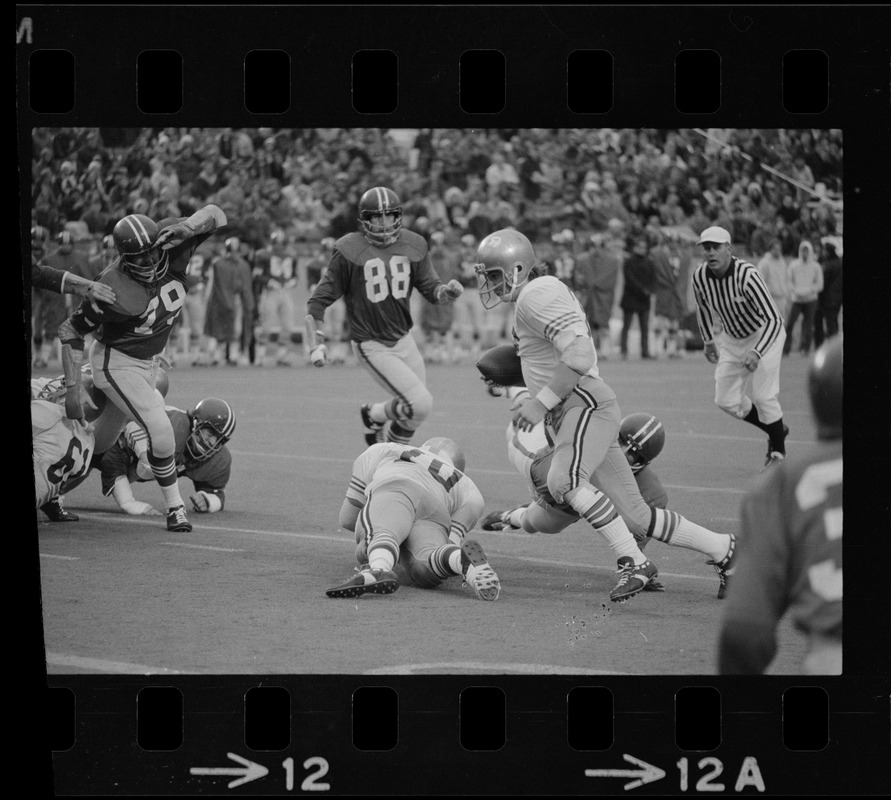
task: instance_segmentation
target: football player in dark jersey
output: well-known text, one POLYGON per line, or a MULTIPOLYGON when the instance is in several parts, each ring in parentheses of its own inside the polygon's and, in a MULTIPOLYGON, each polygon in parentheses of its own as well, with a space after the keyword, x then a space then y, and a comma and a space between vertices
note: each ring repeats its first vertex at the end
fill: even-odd
POLYGON ((278 366, 291 366, 293 357, 292 351, 300 340, 297 323, 296 302, 296 290, 299 284, 297 257, 293 244, 289 242, 284 231, 278 229, 271 232, 269 247, 257 251, 254 261, 254 275, 261 288, 259 300, 259 331, 255 362, 262 365, 268 352, 278 366))
POLYGON ((314 364, 322 366, 329 360, 323 333, 325 309, 341 297, 345 299, 350 336, 359 361, 381 387, 391 395, 391 400, 362 405, 360 411, 367 445, 385 440, 406 445, 432 410, 433 399, 427 387, 424 360, 410 331, 413 325, 410 309, 411 294, 415 288, 432 304, 452 302, 464 289, 456 279, 444 284, 430 264, 427 243, 423 237, 402 227, 402 208, 398 196, 388 187, 376 187, 364 192, 359 203, 359 221, 362 231, 350 233, 337 240, 331 262, 308 302, 308 312, 314 319, 318 344, 309 355, 314 364))
POLYGON ((127 420, 133 420, 146 430, 149 440, 149 463, 165 498, 167 530, 185 532, 192 530, 178 486, 173 428, 154 385, 153 357, 162 353, 170 336, 171 326, 180 313, 188 290, 187 266, 195 248, 228 222, 223 211, 215 205, 207 205, 187 218, 166 218, 157 223, 145 215, 131 214, 118 221, 112 232, 120 259, 101 274, 98 281, 112 287, 116 295, 114 303, 100 307, 84 302, 59 328, 66 382, 73 390, 66 394, 66 412, 70 418, 83 418, 79 384, 86 334, 94 334, 89 357, 94 382, 117 409, 120 425, 110 442, 96 442, 96 453, 109 448, 127 420))
MULTIPOLYGON (((189 412, 170 406, 165 409, 175 435, 175 459, 178 474, 192 481, 196 492, 190 498, 194 510, 199 513, 213 513, 223 510, 225 503, 225 489, 230 477, 232 457, 226 445, 234 433, 236 421, 234 410, 226 401, 216 398, 204 398, 189 412)), ((131 515, 160 515, 150 504, 135 500, 130 483, 150 480, 154 477, 147 460, 148 438, 144 430, 131 421, 114 445, 101 457, 100 468, 103 494, 114 498, 122 510, 131 515)))
POLYGON ((777 652, 776 630, 781 618, 789 612, 796 628, 807 638, 807 649, 801 672, 812 675, 839 675, 842 671, 843 443, 843 343, 841 334, 824 342, 810 361, 808 383, 811 408, 817 427, 818 447, 805 456, 786 459, 761 476, 757 484, 742 500, 738 560, 723 615, 718 644, 718 669, 720 674, 764 674, 777 652))

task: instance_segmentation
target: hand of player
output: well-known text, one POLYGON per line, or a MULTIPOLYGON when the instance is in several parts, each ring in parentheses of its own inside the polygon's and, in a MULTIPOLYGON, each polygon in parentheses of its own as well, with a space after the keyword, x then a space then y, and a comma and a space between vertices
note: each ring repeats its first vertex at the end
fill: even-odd
POLYGON ((155 244, 162 249, 166 250, 181 244, 185 241, 193 236, 195 232, 191 227, 183 222, 179 222, 163 229, 160 233, 155 244))
POLYGON ((199 513, 209 513, 209 502, 207 494, 203 491, 199 491, 194 495, 189 498, 191 502, 194 510, 199 513))
POLYGON ((71 387, 66 390, 65 401, 66 416, 70 419, 85 421, 85 408, 93 412, 97 412, 98 408, 90 397, 88 393, 82 389, 82 385, 78 383, 76 386, 71 387))
POLYGON ((310 358, 314 366, 319 367, 324 367, 328 361, 328 350, 326 344, 320 344, 311 350, 310 354, 310 358))
POLYGON ((129 515, 161 516, 161 512, 157 510, 149 504, 141 501, 133 500, 133 501, 124 503, 121 508, 129 515))
POLYGON ((149 481, 154 480, 154 474, 153 472, 146 456, 146 457, 140 457, 136 465, 136 474, 139 480, 144 481, 149 481))
POLYGON ((457 280, 453 279, 439 289, 440 302, 452 301, 459 297, 464 292, 464 287, 457 280))
POLYGON ((504 393, 504 387, 503 387, 492 380, 488 379, 481 375, 480 378, 486 385, 488 394, 493 397, 502 397, 504 393))
POLYGON ((115 300, 116 296, 114 291, 110 287, 105 284, 94 281, 91 281, 87 286, 85 294, 86 298, 93 303, 99 302, 107 304, 112 304, 115 300))
POLYGON ((713 343, 708 343, 704 345, 705 356, 710 363, 714 364, 718 362, 719 358, 719 354, 717 346, 713 343))
POLYGON ((534 428, 534 426, 543 420, 547 412, 547 408, 536 398, 530 397, 523 400, 519 405, 513 416, 513 423, 519 430, 530 431, 534 428))
POLYGON ((742 363, 748 371, 753 372, 757 369, 761 359, 760 354, 754 350, 749 350, 743 358, 742 363))

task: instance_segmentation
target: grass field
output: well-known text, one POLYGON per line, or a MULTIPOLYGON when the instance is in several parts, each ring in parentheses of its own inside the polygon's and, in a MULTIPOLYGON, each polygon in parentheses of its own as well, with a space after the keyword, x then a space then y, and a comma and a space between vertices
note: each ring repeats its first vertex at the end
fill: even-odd
MULTIPOLYGON (((323 589, 349 576, 355 565, 352 534, 338 530, 338 513, 354 459, 364 447, 358 404, 385 397, 360 367, 200 368, 186 366, 171 369, 168 402, 185 409, 206 395, 227 399, 238 412, 237 430, 230 446, 235 460, 224 513, 191 516, 192 534, 168 534, 160 517, 128 517, 101 495, 98 476, 91 477, 67 498, 66 507, 80 515, 79 523, 51 524, 37 514, 47 669, 49 673, 210 674, 419 674, 426 673, 537 674, 713 674, 721 602, 716 599, 717 576, 701 554, 653 542, 646 551, 659 567, 666 593, 644 593, 621 605, 608 603, 616 564, 607 546, 582 522, 555 536, 475 531, 502 582, 502 597, 495 603, 479 602, 457 577, 433 592, 405 585, 392 596, 342 600, 326 599, 323 589)), ((665 449, 654 466, 669 492, 669 507, 716 531, 737 532, 739 499, 762 467, 767 437, 720 412, 713 404, 713 368, 698 353, 680 361, 602 362, 601 373, 618 394, 622 414, 643 410, 658 415, 668 432, 665 449)), ((486 498, 487 509, 512 507, 528 497, 524 482, 507 461, 504 432, 508 417, 508 402, 488 396, 471 361, 460 365, 428 365, 428 383, 436 404, 417 441, 438 435, 454 438, 465 449, 468 471, 486 498)), ((814 440, 805 387, 807 360, 795 355, 783 361, 781 401, 790 430, 788 452, 806 452, 814 440)), ((785 624, 772 674, 796 673, 803 648, 798 636, 785 624)), ((160 506, 161 492, 153 483, 136 487, 136 497, 160 506)), ((180 481, 184 497, 193 491, 190 482, 180 481)))

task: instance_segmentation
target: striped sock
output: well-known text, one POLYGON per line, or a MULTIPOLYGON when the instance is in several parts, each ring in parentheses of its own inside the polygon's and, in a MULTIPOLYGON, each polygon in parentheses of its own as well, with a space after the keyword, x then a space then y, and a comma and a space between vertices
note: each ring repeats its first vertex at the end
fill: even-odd
POLYGON ((415 431, 403 428, 394 421, 389 421, 385 426, 383 433, 383 441, 409 445, 411 439, 415 431))
POLYGON ((428 562, 431 569, 437 577, 444 579, 461 574, 460 549, 453 544, 439 546, 431 554, 428 562))
POLYGON ((174 508, 184 505, 179 489, 174 456, 159 459, 149 453, 148 458, 153 473, 162 491, 167 508, 174 508))
POLYGON ((392 571, 398 558, 399 552, 399 543, 394 534, 388 531, 375 531, 368 549, 368 559, 371 569, 383 569, 392 571))
POLYGON ((588 483, 566 494, 563 499, 598 532, 603 536, 617 557, 631 556, 636 564, 642 564, 647 560, 638 547, 634 538, 623 519, 619 516, 611 500, 588 483))

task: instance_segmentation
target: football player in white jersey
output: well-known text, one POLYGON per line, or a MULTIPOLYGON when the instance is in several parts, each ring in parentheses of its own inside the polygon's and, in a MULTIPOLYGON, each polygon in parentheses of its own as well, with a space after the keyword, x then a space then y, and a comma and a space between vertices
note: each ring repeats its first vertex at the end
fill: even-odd
MULTIPOLYGON (((481 301, 487 309, 503 302, 515 304, 514 338, 521 361, 523 377, 531 396, 521 401, 514 412, 514 421, 521 430, 530 430, 544 419, 555 449, 547 475, 547 490, 557 503, 564 503, 602 535, 616 556, 619 578, 609 597, 613 602, 623 602, 644 590, 659 575, 656 566, 642 553, 635 538, 609 498, 589 482, 591 474, 602 465, 619 474, 628 472, 627 460, 618 441, 621 415, 614 391, 599 376, 596 349, 586 317, 576 297, 566 285, 539 266, 530 240, 514 229, 503 229, 490 234, 479 244, 477 269, 481 301)), ((698 526, 683 526, 675 515, 665 517, 672 530, 664 539, 681 546, 696 546, 701 534, 698 526)))
POLYGON ((462 451, 452 439, 434 438, 417 447, 393 443, 374 443, 355 460, 352 475, 340 513, 340 526, 356 533, 356 556, 360 566, 355 576, 325 591, 328 597, 357 597, 367 593, 388 594, 396 591, 401 583, 394 569, 401 558, 414 583, 423 588, 434 588, 451 576, 461 576, 480 600, 495 601, 500 593, 500 582, 477 541, 465 538, 466 532, 475 526, 483 510, 484 500, 476 485, 463 471, 465 459, 462 451))

